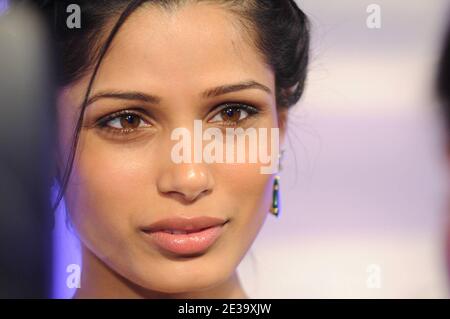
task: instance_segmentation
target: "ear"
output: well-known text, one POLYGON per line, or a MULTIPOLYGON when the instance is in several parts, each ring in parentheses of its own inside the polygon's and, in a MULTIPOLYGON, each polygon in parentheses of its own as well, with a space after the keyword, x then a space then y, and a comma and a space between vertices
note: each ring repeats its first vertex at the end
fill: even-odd
POLYGON ((277 112, 278 114, 278 125, 279 129, 280 149, 283 149, 286 134, 287 130, 288 120, 288 113, 289 109, 286 107, 280 107, 277 112))

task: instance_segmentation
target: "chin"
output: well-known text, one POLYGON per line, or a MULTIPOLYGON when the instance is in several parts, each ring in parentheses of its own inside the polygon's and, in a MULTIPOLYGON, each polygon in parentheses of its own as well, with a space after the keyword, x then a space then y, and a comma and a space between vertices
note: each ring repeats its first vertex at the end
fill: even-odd
POLYGON ((193 275, 192 272, 187 271, 182 273, 178 273, 169 271, 165 274, 160 274, 156 279, 154 274, 148 274, 147 276, 143 275, 140 286, 146 289, 162 293, 175 294, 188 293, 211 289, 227 280, 231 275, 222 270, 218 271, 213 268, 216 268, 211 266, 202 272, 202 275, 193 275))

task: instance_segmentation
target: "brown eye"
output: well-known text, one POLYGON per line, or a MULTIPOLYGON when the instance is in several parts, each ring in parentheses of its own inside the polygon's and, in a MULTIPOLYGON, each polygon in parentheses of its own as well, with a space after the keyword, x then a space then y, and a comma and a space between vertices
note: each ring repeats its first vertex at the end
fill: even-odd
POLYGON ((228 104, 225 108, 221 109, 210 121, 212 123, 218 123, 222 122, 223 123, 234 124, 238 123, 243 120, 256 114, 259 113, 258 109, 254 107, 248 105, 240 104, 228 104))
POLYGON ((240 120, 241 114, 241 110, 237 108, 232 107, 228 107, 221 111, 221 116, 223 121, 228 122, 237 122, 240 120))
POLYGON ((123 129, 134 129, 138 127, 140 127, 139 126, 141 119, 137 116, 133 114, 129 114, 120 117, 120 123, 123 129))
POLYGON ((142 118, 142 117, 137 114, 131 113, 126 113, 124 114, 114 115, 108 119, 104 120, 101 124, 102 127, 108 127, 112 129, 129 131, 134 130, 140 128, 144 126, 150 126, 142 118))

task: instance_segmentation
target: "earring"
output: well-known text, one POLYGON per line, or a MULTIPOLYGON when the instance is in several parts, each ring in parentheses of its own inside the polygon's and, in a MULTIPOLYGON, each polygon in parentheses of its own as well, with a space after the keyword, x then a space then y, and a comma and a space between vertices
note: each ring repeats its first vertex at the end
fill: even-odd
MULTIPOLYGON (((272 199, 272 203, 270 208, 269 210, 271 214, 278 218, 280 213, 280 204, 279 185, 280 175, 278 174, 274 177, 273 188, 272 199)), ((279 169, 277 170, 281 171, 281 161, 284 151, 283 149, 279 155, 278 154, 279 160, 279 164, 278 162, 279 169)))
POLYGON ((274 179, 273 188, 272 198, 272 202, 270 210, 270 213, 274 215, 274 216, 278 218, 279 216, 280 211, 279 208, 279 175, 276 175, 274 179))

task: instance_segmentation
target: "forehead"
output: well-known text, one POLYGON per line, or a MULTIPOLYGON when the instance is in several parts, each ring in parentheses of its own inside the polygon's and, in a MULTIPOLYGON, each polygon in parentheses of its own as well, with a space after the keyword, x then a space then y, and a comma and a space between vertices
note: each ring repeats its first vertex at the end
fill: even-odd
POLYGON ((252 44, 248 35, 239 24, 237 16, 222 7, 211 4, 186 4, 170 12, 155 6, 147 5, 133 13, 119 31, 102 63, 96 82, 103 88, 139 89, 154 88, 164 92, 168 85, 189 92, 211 86, 251 79, 262 82, 268 86, 273 85, 273 74, 252 44))

